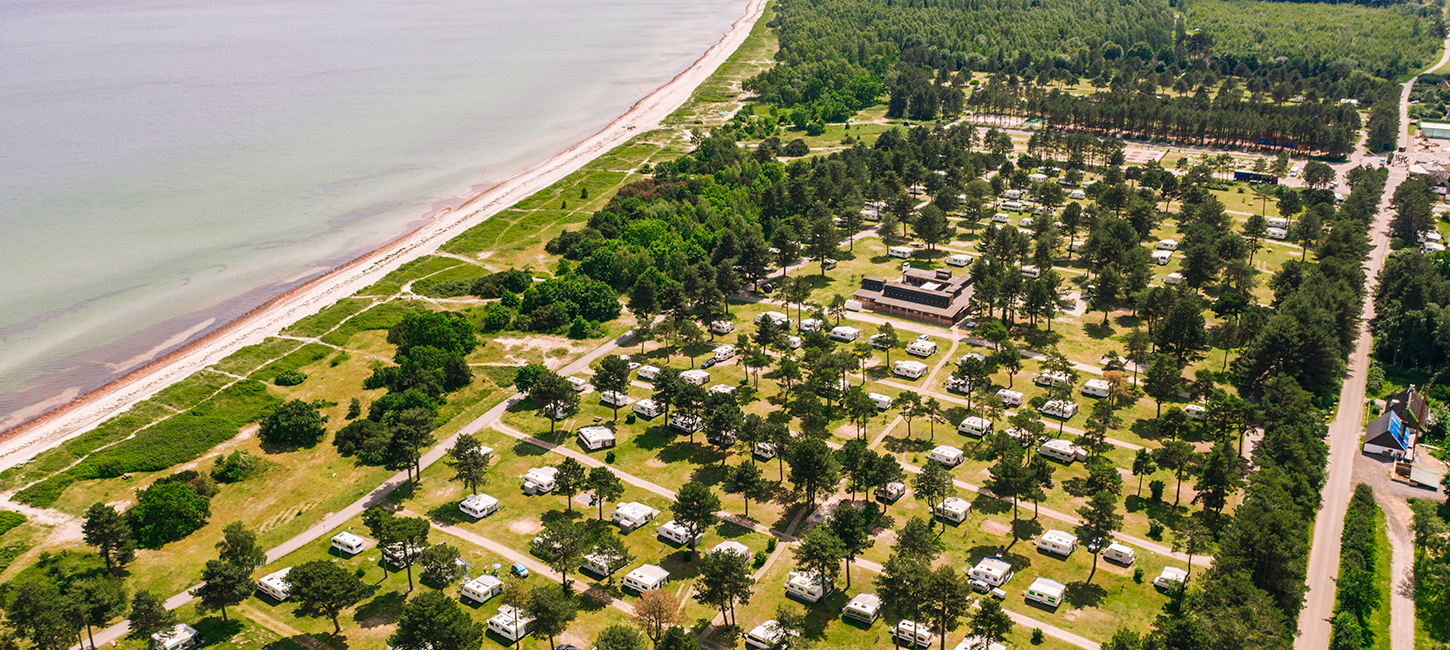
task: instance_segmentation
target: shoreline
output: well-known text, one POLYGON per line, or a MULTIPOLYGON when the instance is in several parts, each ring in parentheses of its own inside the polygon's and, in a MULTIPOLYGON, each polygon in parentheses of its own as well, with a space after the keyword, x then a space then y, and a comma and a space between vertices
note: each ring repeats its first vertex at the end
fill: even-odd
POLYGON ((433 253, 451 239, 554 183, 639 134, 652 130, 693 96, 694 91, 724 63, 746 39, 763 12, 765 0, 748 0, 741 16, 687 68, 640 99, 602 129, 536 165, 519 172, 481 192, 476 190, 454 199, 463 201, 456 207, 444 207, 421 217, 427 220, 418 227, 307 282, 274 297, 207 334, 132 371, 14 427, 0 434, 0 469, 8 469, 89 430, 174 383, 224 359, 242 347, 256 344, 302 319, 378 281, 408 261, 433 253))

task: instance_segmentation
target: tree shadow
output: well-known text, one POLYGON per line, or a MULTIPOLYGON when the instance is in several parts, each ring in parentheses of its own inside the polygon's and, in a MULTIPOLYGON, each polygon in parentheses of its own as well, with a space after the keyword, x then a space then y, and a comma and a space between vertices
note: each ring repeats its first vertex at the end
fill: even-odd
POLYGON ((1044 528, 1042 524, 1037 519, 1027 518, 1018 520, 1014 533, 1014 538, 1018 540, 1030 540, 1035 538, 1043 532, 1044 528))
POLYGON ((813 640, 824 640, 827 626, 840 618, 839 612, 843 609, 849 599, 844 590, 837 589, 816 603, 807 607, 804 625, 801 631, 805 638, 813 640))
POLYGON ((424 513, 430 520, 445 524, 452 525, 467 523, 473 523, 478 521, 471 517, 466 515, 458 509, 457 505, 451 502, 448 502, 428 510, 424 513))
POLYGON ((517 441, 510 450, 517 456, 522 457, 530 457, 543 456, 547 454, 548 450, 532 443, 524 441, 517 441))
POLYGON ((688 546, 682 546, 676 551, 663 556, 659 561, 659 565, 670 573, 670 581, 679 581, 692 579, 699 574, 699 560, 705 551, 704 549, 698 549, 692 553, 688 546))
POLYGON ((921 453, 929 450, 932 446, 925 440, 920 440, 913 438, 902 438, 890 436, 883 441, 882 446, 888 451, 894 453, 921 453))
POLYGON ((600 584, 594 584, 589 587, 581 594, 577 597, 579 608, 588 612, 598 612, 608 607, 611 602, 616 599, 616 595, 610 593, 600 584))
POLYGON ((1106 597, 1107 593, 1104 588, 1096 584, 1084 581, 1067 584, 1064 601, 1074 608, 1097 607, 1106 597))
POLYGON ((982 495, 979 495, 972 503, 972 512, 981 513, 987 515, 998 515, 1012 512, 1012 504, 1008 501, 982 495))
POLYGON ((725 480, 729 470, 728 466, 716 463, 697 466, 690 476, 692 481, 699 482, 709 486, 717 485, 721 483, 725 480))
POLYGON ((1100 340, 1110 338, 1116 331, 1109 325, 1105 325, 1100 321, 1091 321, 1093 322, 1084 323, 1082 327, 1086 334, 1091 338, 1100 340))
POLYGON ((203 648, 227 642, 243 630, 244 624, 241 620, 232 618, 224 622, 219 616, 208 616, 193 624, 203 642, 197 648, 203 648))
POLYGON ((375 597, 357 608, 352 617, 359 627, 366 629, 396 625, 407 594, 394 590, 375 597))
POLYGON ((1032 566, 1032 560, 1030 556, 1012 552, 1012 547, 1003 547, 988 545, 979 545, 967 549, 967 564, 972 566, 984 559, 995 557, 1000 553, 1000 559, 1011 565, 1014 572, 1020 572, 1032 566))

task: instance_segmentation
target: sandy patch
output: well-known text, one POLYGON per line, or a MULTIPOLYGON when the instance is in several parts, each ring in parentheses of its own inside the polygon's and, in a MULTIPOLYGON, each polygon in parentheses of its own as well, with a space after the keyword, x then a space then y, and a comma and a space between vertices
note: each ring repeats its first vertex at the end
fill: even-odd
POLYGON ((587 342, 575 342, 563 337, 543 336, 533 336, 521 338, 494 338, 494 343, 503 347, 505 351, 504 358, 521 362, 526 362, 513 355, 533 350, 543 351, 545 357, 543 365, 552 369, 560 367, 570 358, 595 347, 587 342))
POLYGON ((1064 618, 1069 621, 1075 621, 1078 617, 1081 611, 1080 609, 1072 609, 1064 614, 1064 618))
POLYGON ((663 468, 668 467, 668 464, 662 461, 657 458, 651 458, 646 460, 646 466, 653 468, 663 468))
POLYGON ((524 519, 515 521, 509 525, 509 529, 516 534, 525 535, 531 535, 543 529, 539 520, 533 519, 524 519))
POLYGON ((50 535, 46 542, 47 546, 79 542, 83 540, 82 525, 82 519, 57 510, 37 508, 13 502, 0 502, 0 509, 18 512, 26 516, 32 523, 51 528, 50 535))
POLYGON ((988 519, 982 522, 981 529, 986 532, 991 534, 1004 536, 1011 535, 1012 531, 1011 525, 988 519))

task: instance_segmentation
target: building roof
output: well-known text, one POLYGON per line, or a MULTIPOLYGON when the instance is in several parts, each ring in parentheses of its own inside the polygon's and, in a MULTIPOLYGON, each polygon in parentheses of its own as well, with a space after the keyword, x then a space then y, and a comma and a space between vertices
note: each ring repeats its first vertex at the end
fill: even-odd
POLYGON ((669 578, 669 572, 660 566, 650 564, 646 564, 631 571, 627 576, 630 579, 646 584, 656 584, 669 578))
POLYGON ((1450 123, 1443 123, 1420 121, 1420 127, 1422 130, 1429 129, 1450 130, 1450 123))
POLYGON ((1409 451, 1408 436, 1403 433, 1404 428, 1397 415, 1391 410, 1387 410, 1384 414, 1374 419, 1367 425, 1364 443, 1384 448, 1405 451, 1409 451))

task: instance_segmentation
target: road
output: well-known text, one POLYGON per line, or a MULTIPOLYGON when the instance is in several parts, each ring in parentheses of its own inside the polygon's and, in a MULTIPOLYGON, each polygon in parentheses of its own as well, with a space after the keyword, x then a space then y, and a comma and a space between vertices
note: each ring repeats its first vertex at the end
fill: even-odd
MULTIPOLYGON (((1315 521, 1307 574, 1308 590, 1299 623, 1300 634, 1295 643, 1296 650, 1322 650, 1329 645, 1335 597, 1335 580, 1338 575, 1342 532, 1346 508, 1352 493, 1354 462, 1360 451, 1362 413, 1365 396, 1365 377, 1368 369, 1372 338, 1367 326, 1362 326, 1348 361, 1347 374, 1341 390, 1337 412, 1328 429, 1329 456, 1327 480, 1321 496, 1321 507, 1315 521)), ((1369 233, 1373 248, 1365 267, 1367 276, 1364 318, 1366 322, 1373 317, 1373 295, 1389 246, 1389 226, 1392 216, 1389 201, 1395 189, 1408 176, 1404 166, 1392 166, 1380 206, 1380 211, 1369 233)), ((1392 598, 1391 650, 1413 650, 1414 604, 1400 597, 1398 604, 1392 598)), ((1403 85, 1400 105, 1400 142, 1413 151, 1408 132, 1408 105, 1413 79, 1403 85)), ((1430 70, 1450 62, 1450 39, 1440 59, 1430 70)), ((1363 159, 1362 146, 1357 156, 1363 159)))

